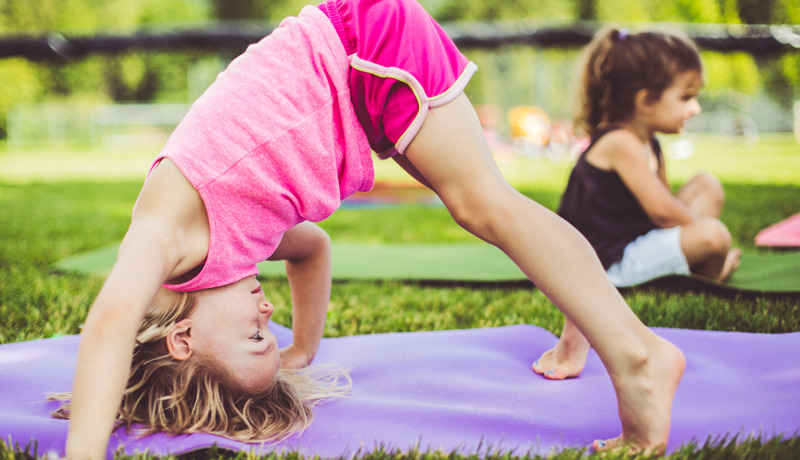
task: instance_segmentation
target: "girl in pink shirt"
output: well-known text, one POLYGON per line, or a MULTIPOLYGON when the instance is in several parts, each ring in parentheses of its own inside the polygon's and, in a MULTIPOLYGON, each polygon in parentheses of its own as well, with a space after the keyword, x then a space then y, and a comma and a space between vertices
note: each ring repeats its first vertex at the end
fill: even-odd
POLYGON ((314 399, 340 391, 293 371, 311 363, 322 335, 331 286, 329 238, 314 222, 327 218, 347 195, 372 188, 373 174, 370 148, 384 158, 392 157, 413 176, 436 192, 457 222, 478 237, 501 248, 581 330, 606 364, 617 392, 622 428, 620 437, 594 444, 598 450, 626 443, 637 449, 663 450, 668 438, 672 399, 685 365, 682 352, 643 326, 607 278, 591 247, 569 224, 509 186, 495 165, 476 115, 462 90, 476 69, 414 0, 335 0, 317 7, 308 7, 237 58, 196 103, 157 158, 141 192, 115 264, 87 317, 78 357, 66 451, 69 458, 102 458, 115 422, 148 424, 155 431, 183 432, 206 431, 246 440, 274 439, 302 428, 310 421, 314 399), (280 351, 266 325, 273 310, 255 277, 257 261, 285 260, 292 294, 293 344, 280 351))

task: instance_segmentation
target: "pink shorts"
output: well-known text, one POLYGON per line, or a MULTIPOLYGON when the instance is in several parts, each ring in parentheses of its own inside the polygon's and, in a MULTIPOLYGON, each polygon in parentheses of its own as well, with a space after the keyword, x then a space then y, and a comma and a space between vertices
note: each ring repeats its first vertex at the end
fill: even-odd
POLYGON ((397 153, 403 153, 422 125, 429 109, 448 103, 460 94, 478 67, 464 56, 441 28, 415 0, 331 0, 319 6, 334 26, 350 59, 351 67, 349 78, 352 101, 360 123, 364 129, 372 149, 382 158, 388 158, 397 153))

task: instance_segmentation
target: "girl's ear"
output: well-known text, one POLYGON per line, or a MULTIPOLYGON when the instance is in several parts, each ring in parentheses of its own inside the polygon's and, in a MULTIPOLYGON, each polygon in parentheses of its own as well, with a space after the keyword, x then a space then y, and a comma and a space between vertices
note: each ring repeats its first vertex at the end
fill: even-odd
POLYGON ((167 335, 166 340, 167 347, 170 354, 173 358, 179 361, 183 361, 187 359, 191 356, 192 352, 191 319, 187 318, 175 324, 175 325, 172 331, 167 335))
POLYGON ((651 98, 650 92, 646 89, 640 89, 636 94, 634 100, 636 110, 641 113, 648 114, 650 113, 652 109, 653 101, 650 100, 651 98))

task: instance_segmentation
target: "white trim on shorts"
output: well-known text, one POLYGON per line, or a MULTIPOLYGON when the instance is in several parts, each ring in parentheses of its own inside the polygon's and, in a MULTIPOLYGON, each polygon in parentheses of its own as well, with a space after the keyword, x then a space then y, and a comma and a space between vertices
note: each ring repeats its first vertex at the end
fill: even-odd
POLYGON ((677 226, 664 229, 655 229, 637 238, 625 247, 623 258, 609 267, 606 272, 614 285, 618 287, 628 287, 668 275, 686 275, 690 274, 689 266, 681 246, 680 239, 682 227, 677 226))

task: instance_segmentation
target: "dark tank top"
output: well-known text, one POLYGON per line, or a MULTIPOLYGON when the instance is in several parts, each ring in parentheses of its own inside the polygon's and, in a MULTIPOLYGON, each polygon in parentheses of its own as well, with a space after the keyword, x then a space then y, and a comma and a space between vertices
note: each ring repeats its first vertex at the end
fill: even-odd
MULTIPOLYGON (((609 130, 601 133, 578 159, 571 173, 557 213, 571 224, 584 235, 595 250, 605 269, 622 259, 625 247, 636 238, 657 227, 649 218, 639 203, 616 172, 599 169, 586 161, 586 154, 602 136, 613 130, 609 130)), ((652 137, 651 144, 660 168, 663 160, 660 144, 652 137)))

